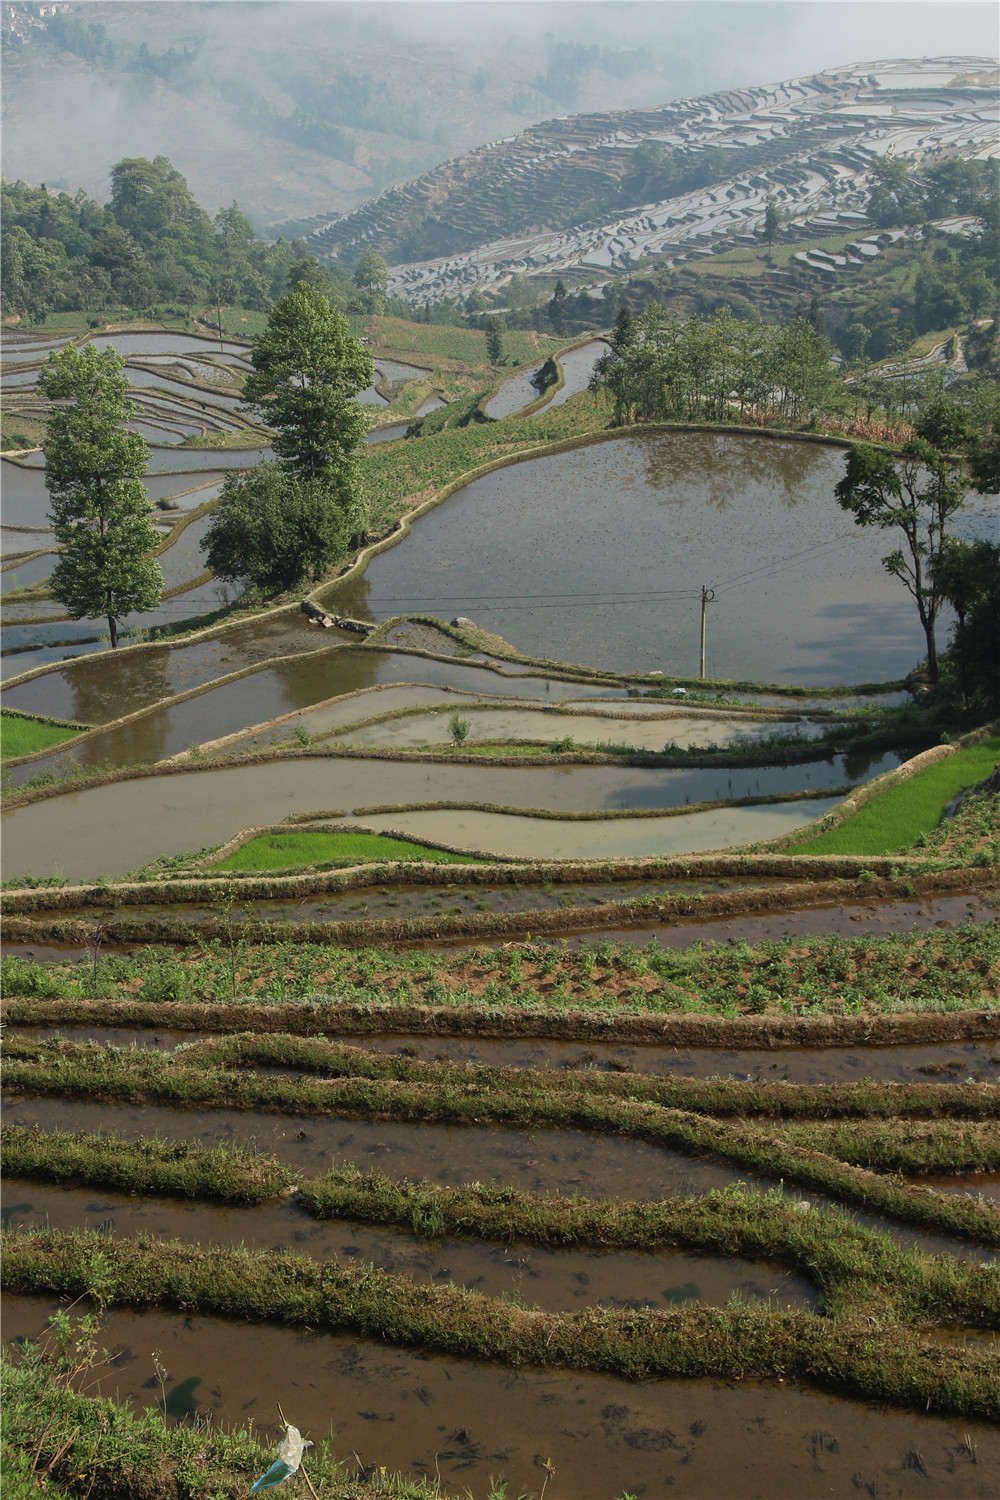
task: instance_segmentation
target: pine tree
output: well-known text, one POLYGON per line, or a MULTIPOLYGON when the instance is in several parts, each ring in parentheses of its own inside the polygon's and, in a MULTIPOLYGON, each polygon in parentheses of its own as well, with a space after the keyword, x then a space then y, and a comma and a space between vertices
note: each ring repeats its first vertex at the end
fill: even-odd
POLYGON ((148 448, 143 436, 122 429, 140 410, 128 397, 128 382, 122 373, 124 362, 111 348, 99 353, 91 344, 81 352, 71 343, 49 359, 39 374, 38 387, 50 401, 68 403, 50 409, 44 446, 46 483, 51 499, 50 516, 61 551, 52 575, 51 592, 73 618, 107 618, 112 649, 118 646, 118 620, 132 612, 152 610, 159 604, 162 586, 162 573, 151 553, 161 540, 150 519, 150 506, 141 478, 148 466, 148 448))

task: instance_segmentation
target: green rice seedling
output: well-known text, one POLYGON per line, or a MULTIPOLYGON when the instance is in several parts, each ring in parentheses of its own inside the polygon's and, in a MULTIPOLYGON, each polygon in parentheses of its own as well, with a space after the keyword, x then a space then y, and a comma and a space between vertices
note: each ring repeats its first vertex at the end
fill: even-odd
POLYGON ((933 764, 875 796, 841 824, 815 837, 802 840, 796 847, 806 854, 833 854, 846 853, 878 855, 892 853, 911 847, 921 834, 927 835, 937 828, 946 809, 957 794, 989 776, 1000 754, 1000 737, 965 749, 933 764))

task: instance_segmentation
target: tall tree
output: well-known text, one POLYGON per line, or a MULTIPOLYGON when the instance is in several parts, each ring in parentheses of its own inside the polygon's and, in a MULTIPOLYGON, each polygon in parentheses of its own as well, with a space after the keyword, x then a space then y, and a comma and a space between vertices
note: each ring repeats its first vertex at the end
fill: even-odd
POLYGON ((322 479, 332 488, 342 488, 341 503, 345 505, 350 482, 350 461, 366 433, 368 424, 364 409, 352 399, 373 381, 372 359, 349 330, 345 317, 334 311, 325 297, 306 281, 300 281, 275 306, 263 335, 254 340, 251 355, 254 371, 244 384, 244 397, 249 410, 275 432, 273 448, 286 469, 305 479, 322 479))
POLYGON ((51 516, 56 539, 62 549, 52 575, 51 592, 73 618, 107 619, 112 649, 118 646, 118 621, 129 613, 154 609, 160 601, 162 573, 151 553, 161 540, 151 521, 149 502, 141 478, 148 466, 148 448, 143 436, 122 429, 140 410, 127 396, 128 382, 122 373, 125 362, 111 348, 99 353, 90 343, 81 351, 71 344, 50 357, 38 376, 38 387, 54 405, 49 412, 44 447, 46 484, 51 498, 51 516))
POLYGON ((927 440, 919 437, 904 447, 900 461, 871 444, 856 444, 848 451, 845 476, 834 490, 841 508, 853 514, 857 526, 900 531, 903 544, 881 559, 886 572, 900 578, 915 601, 926 642, 928 675, 934 685, 940 680, 935 631, 936 618, 946 594, 947 569, 941 565, 942 552, 947 546, 947 522, 964 505, 964 485, 959 464, 927 440))
POLYGON ((771 192, 765 199, 765 211, 763 225, 763 231, 768 247, 768 254, 770 255, 774 239, 779 231, 781 224, 781 215, 775 195, 771 192))
POLYGON ((486 317, 484 323, 487 357, 492 365, 500 365, 503 361, 503 337, 505 330, 505 323, 499 315, 494 314, 486 317))
POLYGON ((376 251, 370 248, 362 254, 352 278, 353 284, 361 293, 365 300, 368 313, 373 316, 383 312, 389 277, 388 267, 383 257, 376 251))

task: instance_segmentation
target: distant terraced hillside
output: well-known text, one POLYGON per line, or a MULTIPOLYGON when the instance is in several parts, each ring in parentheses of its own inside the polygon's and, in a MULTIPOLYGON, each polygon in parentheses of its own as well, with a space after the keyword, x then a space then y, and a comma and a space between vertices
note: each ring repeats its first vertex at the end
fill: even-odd
POLYGON ((473 288, 495 286, 514 273, 626 270, 650 252, 680 260, 753 235, 762 222, 766 196, 773 192, 793 225, 819 216, 819 227, 864 224, 863 178, 874 155, 986 157, 997 152, 997 65, 989 59, 954 57, 861 64, 771 86, 723 92, 651 109, 580 115, 553 120, 458 157, 370 201, 348 215, 317 223, 309 238, 318 254, 351 264, 368 245, 379 249, 394 266, 392 289, 418 305, 473 288))

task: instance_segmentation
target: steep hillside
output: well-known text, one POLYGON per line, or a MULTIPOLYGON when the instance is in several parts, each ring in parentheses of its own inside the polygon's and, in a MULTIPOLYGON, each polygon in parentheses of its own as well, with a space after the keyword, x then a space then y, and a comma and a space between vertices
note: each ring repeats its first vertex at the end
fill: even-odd
POLYGON ((353 212, 317 225, 309 237, 317 253, 350 263, 369 245, 381 251, 394 266, 393 289, 418 304, 502 282, 513 273, 628 270, 649 253, 680 260, 753 235, 761 226, 768 194, 773 194, 787 224, 813 220, 820 229, 861 227, 865 222, 862 182, 876 156, 985 157, 996 150, 996 66, 985 58, 943 58, 862 64, 768 87, 755 87, 678 101, 662 108, 576 115, 547 122, 444 163, 411 182, 388 190, 353 212))

